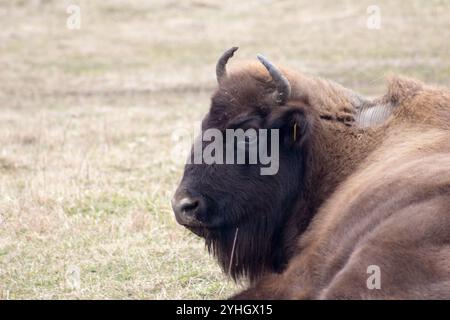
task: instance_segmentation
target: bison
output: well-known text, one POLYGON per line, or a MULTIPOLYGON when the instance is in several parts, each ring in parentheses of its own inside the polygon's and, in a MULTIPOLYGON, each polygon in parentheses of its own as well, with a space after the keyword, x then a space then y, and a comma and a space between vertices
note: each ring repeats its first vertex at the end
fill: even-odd
MULTIPOLYGON (((186 164, 183 177, 171 203, 178 223, 205 239, 209 251, 216 256, 221 267, 235 279, 244 278, 249 280, 249 288, 232 297, 236 299, 283 299, 450 298, 450 93, 444 89, 431 87, 411 79, 394 77, 389 80, 387 93, 380 98, 368 99, 334 82, 305 76, 288 69, 279 68, 259 54, 259 63, 247 63, 228 74, 226 70, 227 62, 238 48, 234 47, 225 52, 217 63, 216 72, 219 86, 212 98, 210 109, 202 122, 202 130, 213 128, 224 132, 228 128, 279 130, 279 171, 273 175, 260 175, 259 164, 186 164), (374 287, 369 284, 373 270, 378 277, 378 285, 374 287)), ((208 144, 200 142, 203 149, 208 144)))

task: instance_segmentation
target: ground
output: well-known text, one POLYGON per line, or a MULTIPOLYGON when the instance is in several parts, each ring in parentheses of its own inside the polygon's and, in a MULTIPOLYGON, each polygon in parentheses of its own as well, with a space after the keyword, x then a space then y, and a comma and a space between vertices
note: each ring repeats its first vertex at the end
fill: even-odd
POLYGON ((174 148, 177 132, 189 130, 207 112, 210 95, 216 86, 214 68, 217 57, 226 49, 234 45, 241 46, 233 60, 255 59, 256 53, 262 53, 273 61, 309 74, 330 78, 364 94, 375 95, 383 92, 385 74, 400 73, 439 85, 450 85, 450 0, 423 1, 272 1, 268 0, 236 1, 112 1, 0 0, 0 298, 39 299, 141 298, 146 299, 223 298, 242 287, 227 278, 206 251, 202 241, 175 223, 169 202, 182 173, 182 160, 186 155, 174 148), (69 4, 77 4, 81 11, 81 29, 67 28, 69 4), (366 8, 376 4, 380 10, 380 29, 368 29, 367 21, 372 11, 366 8))

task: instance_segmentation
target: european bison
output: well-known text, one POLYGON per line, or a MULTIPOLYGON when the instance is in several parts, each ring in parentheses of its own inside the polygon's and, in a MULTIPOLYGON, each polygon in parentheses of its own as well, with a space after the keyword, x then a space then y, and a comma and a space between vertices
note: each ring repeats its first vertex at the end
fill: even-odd
POLYGON ((187 164, 172 204, 178 222, 205 239, 209 249, 217 257, 222 268, 234 278, 244 277, 250 280, 250 288, 232 298, 241 299, 444 298, 450 298, 450 92, 430 87, 413 80, 395 77, 389 81, 387 93, 381 98, 369 100, 333 82, 306 77, 289 70, 279 69, 262 56, 257 56, 262 64, 248 64, 227 75, 225 65, 237 48, 231 48, 219 59, 216 70, 219 87, 213 96, 210 109, 202 123, 202 129, 215 128, 223 132, 228 128, 279 130, 279 171, 274 175, 261 175, 257 165, 235 164, 187 164), (377 278, 375 287, 370 284, 372 271, 377 278))

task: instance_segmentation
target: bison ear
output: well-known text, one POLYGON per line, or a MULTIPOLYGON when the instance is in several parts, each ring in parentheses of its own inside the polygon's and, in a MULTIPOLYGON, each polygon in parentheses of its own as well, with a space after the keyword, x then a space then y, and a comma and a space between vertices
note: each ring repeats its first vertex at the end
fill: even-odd
POLYGON ((268 127, 271 129, 276 129, 280 130, 280 140, 287 148, 297 148, 302 146, 306 140, 308 140, 312 130, 314 117, 306 111, 304 107, 292 106, 288 106, 290 105, 277 108, 268 116, 267 121, 268 127))

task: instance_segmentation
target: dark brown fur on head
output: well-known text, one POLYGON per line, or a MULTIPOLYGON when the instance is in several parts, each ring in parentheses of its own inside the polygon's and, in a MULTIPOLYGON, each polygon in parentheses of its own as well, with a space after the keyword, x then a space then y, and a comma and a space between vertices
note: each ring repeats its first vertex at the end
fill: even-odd
POLYGON ((202 129, 216 128, 223 131, 227 128, 279 129, 281 142, 280 149, 280 165, 279 172, 273 176, 260 176, 259 166, 251 165, 186 165, 184 178, 181 184, 186 191, 199 193, 208 203, 208 215, 220 216, 219 227, 193 230, 203 236, 209 249, 217 258, 224 270, 229 270, 232 277, 237 278, 243 276, 254 280, 267 271, 280 271, 289 259, 284 250, 280 250, 285 244, 282 234, 294 203, 302 189, 302 179, 304 163, 307 159, 309 145, 307 141, 317 116, 309 107, 306 99, 290 100, 287 105, 279 106, 274 103, 272 96, 275 88, 267 74, 261 68, 248 68, 231 74, 221 82, 220 86, 213 96, 210 111, 203 120, 202 129), (231 256, 236 228, 239 228, 233 260, 231 256), (294 141, 293 128, 295 124, 299 127, 294 141))

